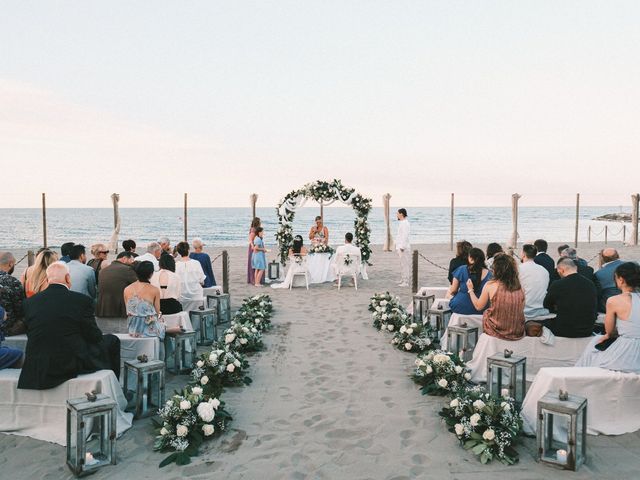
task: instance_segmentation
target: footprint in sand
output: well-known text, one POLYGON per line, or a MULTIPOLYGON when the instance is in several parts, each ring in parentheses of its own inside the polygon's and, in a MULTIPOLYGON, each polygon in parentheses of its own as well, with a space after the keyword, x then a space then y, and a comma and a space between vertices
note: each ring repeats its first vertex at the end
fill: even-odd
POLYGON ((420 454, 416 454, 411 457, 412 464, 413 463, 416 465, 422 465, 426 462, 428 458, 424 455, 420 454))

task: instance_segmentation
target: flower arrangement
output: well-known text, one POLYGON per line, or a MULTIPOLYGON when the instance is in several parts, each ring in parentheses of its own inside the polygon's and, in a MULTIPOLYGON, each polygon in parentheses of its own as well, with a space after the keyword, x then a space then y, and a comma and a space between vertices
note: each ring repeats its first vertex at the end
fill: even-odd
POLYGON ((234 322, 244 324, 248 326, 256 328, 258 331, 263 332, 271 327, 270 319, 272 315, 272 299, 266 294, 260 294, 244 300, 243 304, 234 317, 234 322))
POLYGON ((159 411, 161 422, 154 421, 157 428, 157 434, 154 444, 154 450, 163 452, 174 451, 162 461, 159 466, 163 467, 173 462, 179 465, 184 465, 190 463, 190 458, 197 455, 201 444, 215 435, 225 431, 228 423, 233 419, 224 408, 224 404, 217 397, 206 395, 203 388, 199 386, 188 386, 168 400, 159 411))
POLYGON ((308 251, 309 254, 328 253, 332 256, 335 251, 331 246, 321 243, 318 243, 311 246, 308 251))
POLYGON ((423 394, 442 396, 455 392, 463 388, 471 377, 471 375, 467 370, 464 362, 460 360, 456 354, 442 350, 434 350, 428 353, 418 356, 415 362, 415 367, 412 377, 415 382, 422 386, 421 390, 423 394))
POLYGON ((343 262, 345 266, 350 266, 353 262, 353 260, 349 254, 346 254, 343 258, 343 262))
POLYGON ((462 394, 453 397, 448 406, 444 407, 440 413, 451 431, 455 434, 465 449, 470 450, 479 457, 481 462, 485 464, 496 458, 505 464, 512 465, 518 461, 518 454, 512 446, 522 430, 522 420, 513 398, 490 396, 481 386, 471 389, 465 389, 462 394))
POLYGON ((243 324, 233 321, 230 327, 224 331, 223 335, 218 344, 221 349, 227 348, 232 351, 243 353, 256 352, 262 350, 263 345, 261 332, 252 324, 243 324))
MULTIPOLYGON (((248 385, 252 382, 251 378, 246 375, 249 365, 242 353, 235 351, 231 351, 228 347, 220 348, 221 344, 215 344, 210 353, 201 355, 191 373, 192 381, 203 388, 207 394, 214 396, 218 396, 222 393, 223 387, 228 386, 248 385)), ((220 341, 224 342, 224 338, 220 341)))
POLYGON ((408 323, 401 326, 396 332, 391 342, 397 348, 404 351, 414 353, 422 353, 436 348, 436 343, 434 340, 434 335, 435 329, 429 324, 424 325, 416 323, 408 323))
POLYGON ((367 262, 371 256, 370 241, 370 229, 368 223, 368 216, 372 207, 372 200, 356 193, 354 189, 343 186, 341 180, 335 179, 331 181, 318 181, 306 184, 300 189, 291 191, 281 201, 276 209, 279 223, 279 228, 275 235, 279 248, 281 262, 284 266, 288 259, 288 251, 293 242, 293 232, 292 225, 296 210, 307 197, 316 201, 325 203, 337 201, 351 205, 357 216, 354 222, 354 231, 355 243, 361 250, 363 262, 367 262))
POLYGON ((397 297, 392 296, 388 291, 382 294, 375 294, 371 299, 369 309, 372 313, 373 324, 376 329, 392 332, 396 331, 407 322, 409 315, 404 307, 400 303, 397 297))

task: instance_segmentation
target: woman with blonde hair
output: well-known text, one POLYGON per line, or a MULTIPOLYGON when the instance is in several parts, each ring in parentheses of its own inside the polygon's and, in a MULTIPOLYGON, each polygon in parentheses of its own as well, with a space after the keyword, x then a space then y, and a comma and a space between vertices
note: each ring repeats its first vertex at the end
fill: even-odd
POLYGON ((97 243, 91 246, 91 253, 94 258, 90 259, 87 263, 87 265, 93 268, 95 272, 96 278, 96 283, 98 282, 98 278, 100 270, 108 265, 107 258, 109 251, 105 244, 97 243))
POLYGON ((28 298, 44 290, 48 287, 48 282, 46 274, 46 271, 49 266, 59 260, 58 254, 48 249, 42 249, 36 256, 34 265, 27 268, 24 272, 21 280, 24 286, 26 298, 28 298))

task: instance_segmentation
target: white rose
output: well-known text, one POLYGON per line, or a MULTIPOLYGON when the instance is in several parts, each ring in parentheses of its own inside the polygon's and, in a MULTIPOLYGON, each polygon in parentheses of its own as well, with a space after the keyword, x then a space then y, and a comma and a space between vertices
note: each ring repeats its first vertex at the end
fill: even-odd
POLYGON ((259 332, 258 331, 255 327, 252 327, 251 330, 251 332, 255 334, 259 332))
POLYGON ((388 315, 387 314, 383 314, 382 316, 381 314, 381 318, 383 321, 388 319, 388 315))
POLYGON ((386 300, 382 300, 380 303, 381 306, 386 306, 388 302, 386 300))
POLYGON ((443 379, 438 380, 437 384, 442 388, 446 388, 448 384, 448 381, 446 379, 442 378, 443 379))
POLYGON ((203 391, 204 390, 200 387, 196 386, 192 388, 192 393, 197 396, 202 395, 203 391))
POLYGON ((180 409, 185 410, 187 410, 191 408, 191 402, 187 400, 182 400, 180 403, 180 409))
POLYGON ((376 306, 376 311, 380 312, 383 311, 383 308, 379 306, 377 308, 376 306))
POLYGON ((463 369, 461 366, 455 366, 454 369, 457 374, 458 374, 462 373, 463 369))
POLYGON ((417 361, 418 366, 426 366, 426 362, 425 364, 424 360, 420 359, 417 361))
POLYGON ((407 336, 408 335, 412 335, 413 333, 413 329, 411 328, 410 328, 406 329, 407 336))
POLYGON ((414 363, 416 366, 420 366, 420 363, 422 360, 418 358, 417 357, 415 361, 414 362, 414 363))
POLYGON ((205 424, 207 425, 203 425, 202 429, 205 436, 209 436, 213 434, 214 432, 214 426, 210 424, 205 424))
POLYGON ((390 324, 388 326, 387 324, 387 328, 389 331, 393 331, 394 329, 394 325, 390 324))
POLYGON ((238 368, 241 366, 241 362, 240 361, 236 359, 233 363, 235 366, 235 367, 239 367, 238 368))
POLYGON ((495 431, 492 429, 487 429, 483 434, 483 439, 484 439, 488 441, 492 441, 495 437, 495 431))
POLYGON ((509 412, 511 409, 510 404, 506 402, 502 402, 501 405, 501 407, 504 411, 509 412))
POLYGON ((454 427, 456 435, 460 436, 463 435, 464 431, 464 427, 463 425, 458 423, 457 425, 456 423, 454 427))
POLYGON ((242 331, 245 333, 249 333, 250 329, 249 331, 249 328, 245 327, 242 327, 242 331))
POLYGON ((218 355, 214 352, 212 352, 209 357, 209 361, 212 365, 217 363, 218 359, 218 355))
POLYGON ((470 380, 471 378, 471 374, 470 372, 466 372, 464 375, 464 377, 466 380, 470 380))
POLYGON ((209 423, 214 419, 215 415, 215 411, 212 405, 207 402, 204 402, 199 404, 197 408, 197 412, 200 418, 205 422, 209 423))
POLYGON ((459 401, 456 397, 455 399, 451 400, 450 405, 451 408, 457 408, 459 405, 459 401))
POLYGON ((209 380, 208 376, 204 375, 200 380, 200 382, 202 385, 206 385, 209 381, 209 380))
POLYGON ((397 338, 393 338, 391 342, 391 343, 395 345, 399 344, 399 339, 397 338))
POLYGON ((198 366, 196 367, 202 368, 204 366, 204 362, 202 360, 198 360, 196 364, 198 366))
POLYGON ((410 326, 412 328, 417 328, 417 323, 411 323, 410 326))
POLYGON ((233 373, 235 369, 235 365, 233 364, 228 364, 226 368, 227 371, 231 373, 233 373))
POLYGON ((216 398, 212 398, 214 399, 210 399, 208 403, 213 406, 214 409, 217 409, 220 405, 220 401, 216 398))
POLYGON ((240 342, 241 345, 246 345, 248 342, 249 341, 245 338, 240 338, 239 342, 240 342))
POLYGON ((481 400, 477 400, 473 402, 473 406, 476 410, 480 411, 481 410, 485 407, 485 403, 481 400))
POLYGON ((183 437, 187 435, 188 434, 188 430, 187 426, 180 424, 178 424, 176 430, 176 435, 179 437, 183 437))
POLYGON ((431 341, 428 337, 426 340, 425 338, 425 345, 427 346, 431 345, 431 341))
POLYGON ((478 425, 481 418, 480 414, 476 413, 470 417, 470 425, 474 427, 478 425))
POLYGON ((412 344, 408 342, 404 344, 404 346, 407 351, 412 349, 412 344))
POLYGON ((226 335, 225 336, 225 343, 230 344, 228 343, 232 343, 235 340, 236 336, 235 334, 228 334, 226 335))
POLYGON ((432 365, 427 365, 426 368, 426 372, 427 374, 431 374, 433 371, 432 367, 430 366, 432 365))
POLYGON ((163 427, 160 432, 161 435, 164 436, 170 433, 169 432, 165 427, 163 427))
POLYGON ((404 325, 403 324, 400 328, 400 333, 405 333, 407 330, 406 326, 404 325))
POLYGON ((259 319, 255 319, 255 323, 258 324, 262 323, 261 322, 261 320, 259 319))

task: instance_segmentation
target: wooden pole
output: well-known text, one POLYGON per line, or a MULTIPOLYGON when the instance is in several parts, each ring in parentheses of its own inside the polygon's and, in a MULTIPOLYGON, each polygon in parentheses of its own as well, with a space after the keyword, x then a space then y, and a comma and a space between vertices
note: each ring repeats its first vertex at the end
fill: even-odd
POLYGON ((187 242, 188 240, 188 217, 187 219, 188 211, 188 198, 187 193, 184 193, 184 223, 184 241, 187 242))
POLYGON ((640 198, 640 194, 632 194, 632 232, 630 242, 631 245, 638 245, 639 235, 638 229, 639 225, 639 216, 640 198))
POLYGON ((623 238, 622 240, 624 244, 626 240, 626 224, 623 224, 623 238))
POLYGON ((576 194, 576 208, 575 229, 575 236, 574 247, 577 248, 578 246, 578 238, 579 218, 579 213, 580 197, 580 193, 576 194))
POLYGON ((589 224, 588 231, 588 243, 591 243, 591 227, 589 224))
POLYGON ((229 293, 229 258, 227 250, 222 250, 222 273, 223 289, 223 293, 229 293))
POLYGON ((43 234, 43 247, 47 249, 47 231, 46 210, 46 194, 42 192, 42 212, 43 234))
POLYGON ((451 209, 450 216, 451 214, 450 221, 450 250, 453 251, 454 241, 454 193, 451 193, 451 206, 450 211, 451 209))
POLYGON ((35 261, 35 254, 32 250, 28 250, 27 255, 27 262, 28 266, 30 266, 34 265, 35 261))
POLYGON ((320 215, 323 223, 324 225, 324 220, 323 207, 323 203, 321 199, 320 204, 320 215))
POLYGON ((605 225, 604 230, 605 244, 609 243, 608 242, 608 225, 605 225))
POLYGON ((256 205, 258 197, 259 196, 255 193, 253 193, 252 195, 251 193, 250 199, 252 210, 252 222, 255 217, 256 219, 256 205))
POLYGON ((412 259, 412 293, 415 294, 418 290, 418 250, 414 250, 413 252, 412 259))

